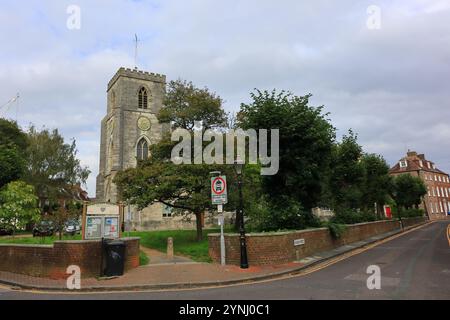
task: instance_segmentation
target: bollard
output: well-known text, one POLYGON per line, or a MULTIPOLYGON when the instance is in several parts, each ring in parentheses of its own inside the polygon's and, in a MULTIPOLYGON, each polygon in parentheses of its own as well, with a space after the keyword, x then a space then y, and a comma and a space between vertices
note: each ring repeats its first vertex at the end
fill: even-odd
POLYGON ((170 236, 167 240, 167 258, 169 259, 173 259, 174 257, 173 239, 172 236, 171 238, 170 236))

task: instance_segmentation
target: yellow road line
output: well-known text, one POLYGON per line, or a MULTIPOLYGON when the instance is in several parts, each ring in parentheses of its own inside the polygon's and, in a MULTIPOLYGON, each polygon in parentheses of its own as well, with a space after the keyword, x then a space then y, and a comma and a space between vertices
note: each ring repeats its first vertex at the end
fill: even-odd
MULTIPOLYGON (((240 283, 208 287, 173 289, 161 289, 139 290, 107 291, 83 292, 73 291, 69 292, 65 291, 54 291, 22 290, 18 290, 21 292, 46 295, 51 294, 76 295, 96 295, 130 293, 157 293, 170 292, 191 291, 208 290, 232 287, 258 284, 296 278, 305 276, 318 271, 354 256, 362 253, 380 245, 410 233, 416 230, 435 222, 436 221, 431 221, 405 231, 387 238, 354 250, 318 264, 297 272, 293 271, 292 273, 287 275, 269 279, 252 281, 240 283)), ((450 230, 450 225, 449 225, 447 230, 450 230)))

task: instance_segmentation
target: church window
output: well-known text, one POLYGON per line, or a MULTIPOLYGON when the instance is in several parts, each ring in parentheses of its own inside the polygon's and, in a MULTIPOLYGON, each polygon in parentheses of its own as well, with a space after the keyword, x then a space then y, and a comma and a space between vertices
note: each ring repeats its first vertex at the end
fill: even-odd
POLYGON ((167 205, 163 205, 163 217, 169 218, 167 217, 172 217, 173 209, 173 208, 167 205))
POLYGON ((145 160, 149 157, 148 156, 149 149, 147 140, 145 138, 141 138, 143 139, 140 139, 137 145, 137 159, 140 160, 145 160))
POLYGON ((139 99, 138 103, 138 107, 141 109, 147 109, 148 104, 147 91, 144 87, 142 87, 139 92, 138 97, 139 99))

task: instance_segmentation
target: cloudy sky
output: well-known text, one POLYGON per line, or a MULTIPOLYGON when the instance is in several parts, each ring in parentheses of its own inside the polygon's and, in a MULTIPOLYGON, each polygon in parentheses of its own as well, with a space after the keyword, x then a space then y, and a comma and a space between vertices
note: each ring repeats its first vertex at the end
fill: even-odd
POLYGON ((350 128, 358 132, 360 140, 366 151, 382 154, 391 165, 409 149, 424 153, 445 171, 450 172, 450 2, 446 0, 369 1, 361 0, 289 0, 165 1, 110 0, 31 1, 2 0, 0 7, 0 107, 20 92, 19 102, 0 109, 0 116, 16 119, 26 129, 31 122, 39 127, 58 128, 68 140, 75 137, 83 164, 88 165, 92 171, 87 187, 90 195, 95 195, 95 177, 98 171, 100 122, 106 111, 106 84, 120 66, 134 67, 134 33, 140 37, 138 65, 140 69, 166 74, 169 79, 181 78, 191 80, 199 86, 207 86, 224 97, 227 111, 237 111, 240 103, 249 101, 249 93, 253 88, 290 90, 299 95, 310 93, 314 94, 313 105, 324 105, 340 135, 350 128), (67 28, 69 5, 77 5, 81 10, 80 30, 67 28))

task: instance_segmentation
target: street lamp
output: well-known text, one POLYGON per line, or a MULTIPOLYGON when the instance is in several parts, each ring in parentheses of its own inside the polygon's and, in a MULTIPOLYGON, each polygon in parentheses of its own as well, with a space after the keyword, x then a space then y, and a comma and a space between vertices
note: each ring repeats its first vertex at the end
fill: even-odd
POLYGON ((249 267, 248 263, 247 252, 246 240, 244 222, 243 206, 242 185, 242 176, 244 161, 238 157, 235 161, 235 170, 237 174, 238 182, 239 200, 239 204, 237 209, 237 213, 239 216, 240 221, 239 225, 240 239, 240 266, 243 270, 249 267))

